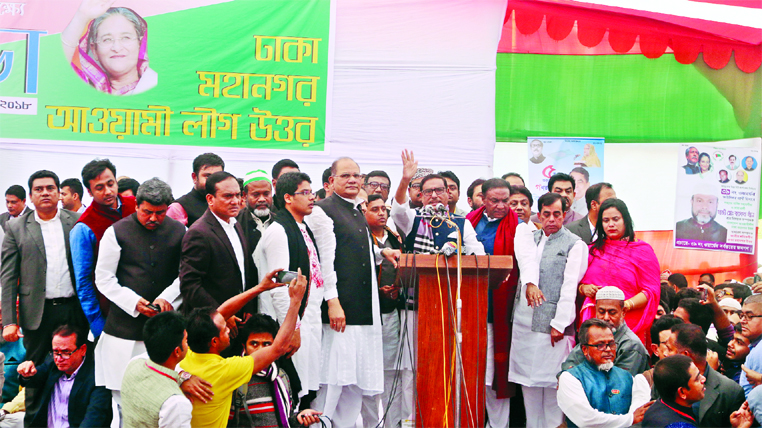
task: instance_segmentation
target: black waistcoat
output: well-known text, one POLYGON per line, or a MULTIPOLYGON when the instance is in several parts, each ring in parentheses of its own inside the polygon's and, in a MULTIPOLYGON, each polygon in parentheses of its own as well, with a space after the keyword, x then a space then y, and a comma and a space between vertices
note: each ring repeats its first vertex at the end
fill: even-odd
MULTIPOLYGON (((311 282, 312 281, 311 274, 309 254, 306 243, 299 227, 290 212, 286 209, 282 209, 273 217, 273 221, 278 223, 283 227, 287 237, 289 253, 289 266, 288 270, 296 272, 300 268, 303 275, 307 276, 308 282, 308 286, 303 298, 299 311, 299 316, 302 317, 308 301, 311 282)), ((312 240, 316 252, 318 251, 315 243, 315 239, 309 227, 305 224, 308 235, 312 240)))
MULTIPOLYGON (((120 260, 116 272, 116 276, 120 286, 129 288, 151 303, 178 277, 185 226, 167 216, 157 230, 149 231, 138 222, 135 213, 113 224, 117 242, 121 248, 120 260)), ((149 319, 141 314, 134 318, 116 305, 112 305, 103 331, 115 337, 131 340, 142 340, 143 325, 149 319)))
MULTIPOLYGON (((364 215, 351 204, 334 193, 329 198, 316 202, 333 221, 334 230, 336 241, 336 252, 334 262, 334 270, 337 276, 337 289, 340 303, 345 314, 347 325, 373 325, 372 306, 372 294, 378 291, 372 289, 373 261, 370 257, 370 233, 364 215)), ((329 323, 327 303, 322 304, 322 313, 323 323, 329 323)))
MULTIPOLYGON (((381 264, 376 266, 376 272, 379 287, 395 284, 397 277, 397 268, 388 260, 384 259, 381 264)), ((380 307, 381 313, 385 314, 393 311, 398 308, 404 308, 402 296, 398 294, 398 299, 394 301, 389 300, 379 291, 380 307)), ((387 248, 400 250, 402 245, 398 238, 386 227, 387 237, 383 245, 380 245, 374 236, 374 243, 381 248, 387 248)))
POLYGON ((188 228, 203 215, 208 208, 208 204, 205 195, 193 188, 190 192, 177 199, 175 202, 179 203, 184 209, 188 219, 187 226, 188 228))

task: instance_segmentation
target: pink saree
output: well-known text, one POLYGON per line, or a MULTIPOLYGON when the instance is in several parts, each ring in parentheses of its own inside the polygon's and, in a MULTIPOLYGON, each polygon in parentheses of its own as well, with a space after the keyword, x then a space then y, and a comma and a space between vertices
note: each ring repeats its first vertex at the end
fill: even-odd
MULTIPOLYGON (((615 286, 623 291, 627 300, 642 291, 648 299, 645 307, 628 312, 625 317, 627 325, 641 340, 646 346, 650 339, 650 328, 654 320, 660 298, 660 283, 659 262, 651 246, 643 241, 628 242, 624 241, 612 241, 606 240, 602 251, 596 250, 590 245, 589 266, 581 283, 602 286, 615 286)), ((595 300, 588 297, 584 301, 580 314, 580 323, 595 316, 595 300)))

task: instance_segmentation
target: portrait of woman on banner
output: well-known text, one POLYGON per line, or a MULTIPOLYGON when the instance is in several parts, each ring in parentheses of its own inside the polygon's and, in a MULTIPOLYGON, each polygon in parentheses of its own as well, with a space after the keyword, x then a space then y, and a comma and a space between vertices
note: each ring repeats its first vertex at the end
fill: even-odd
POLYGON ((147 22, 131 9, 122 7, 110 7, 115 0, 83 0, 79 8, 61 36, 61 40, 64 52, 78 76, 84 81, 100 91, 114 95, 132 95, 147 91, 158 84, 158 74, 149 67, 147 48, 147 22))
POLYGON ((702 152, 699 157, 699 161, 698 163, 699 169, 699 173, 701 178, 705 178, 709 173, 713 171, 713 167, 710 156, 707 152, 702 152))
POLYGON ((588 143, 584 146, 582 155, 576 155, 575 159, 581 156, 581 160, 575 160, 574 164, 578 166, 595 167, 601 167, 601 163, 596 153, 595 148, 592 144, 588 143))

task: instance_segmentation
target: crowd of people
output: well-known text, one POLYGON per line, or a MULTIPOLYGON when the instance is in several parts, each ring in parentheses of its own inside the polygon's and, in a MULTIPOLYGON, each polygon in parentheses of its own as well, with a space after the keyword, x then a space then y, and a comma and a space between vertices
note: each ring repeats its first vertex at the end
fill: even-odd
POLYGON ((324 172, 319 186, 289 158, 239 178, 226 171, 223 159, 209 152, 192 161, 192 190, 176 199, 169 185, 157 177, 142 182, 119 175, 109 159, 96 159, 83 166, 81 177, 61 180, 53 171, 40 170, 28 177, 28 190, 16 184, 5 191, 7 213, 0 215, 3 351, 6 363, 0 426, 250 427, 331 426, 397 427, 422 416, 416 396, 417 281, 398 274, 401 253, 434 254, 461 250, 465 254, 514 256, 516 268, 489 295, 485 372, 486 422, 489 427, 630 427, 751 427, 762 414, 762 348, 762 295, 762 283, 730 281, 718 284, 709 272, 693 285, 681 273, 662 272, 651 245, 636 238, 630 212, 609 183, 588 183, 578 170, 551 176, 546 193, 536 201, 518 173, 473 181, 465 191, 471 212, 460 210, 461 184, 456 173, 420 167, 411 151, 402 152, 401 179, 395 190, 387 171, 364 172, 352 158, 338 158, 324 172), (82 204, 85 189, 93 200, 88 207, 82 204))

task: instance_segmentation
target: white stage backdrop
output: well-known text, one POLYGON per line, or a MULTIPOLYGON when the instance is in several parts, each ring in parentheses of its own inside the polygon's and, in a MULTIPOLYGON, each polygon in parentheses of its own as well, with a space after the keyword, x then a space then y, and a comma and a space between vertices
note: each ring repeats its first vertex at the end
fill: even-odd
MULTIPOLYGON (((274 162, 285 157, 293 158, 313 179, 315 187, 319 186, 321 172, 338 156, 351 156, 359 162, 364 173, 377 168, 389 171, 396 187, 401 168, 400 153, 403 148, 413 148, 422 166, 456 171, 462 181, 461 206, 465 207, 465 189, 474 178, 491 175, 495 137, 494 125, 495 61, 507 0, 432 0, 410 1, 386 0, 336 0, 335 43, 329 140, 324 153, 213 148, 227 163, 227 170, 239 176, 252 169, 270 169, 274 162)), ((12 184, 24 184, 31 173, 39 169, 53 169, 62 179, 80 176, 82 165, 96 157, 108 157, 117 165, 118 175, 128 175, 141 181, 156 176, 168 181, 178 197, 190 188, 191 161, 196 155, 210 150, 202 147, 150 145, 123 143, 65 142, 14 140, 0 138, 0 189, 4 190, 12 184)), ((0 115, 0 127, 14 119, 13 115, 0 115)))

